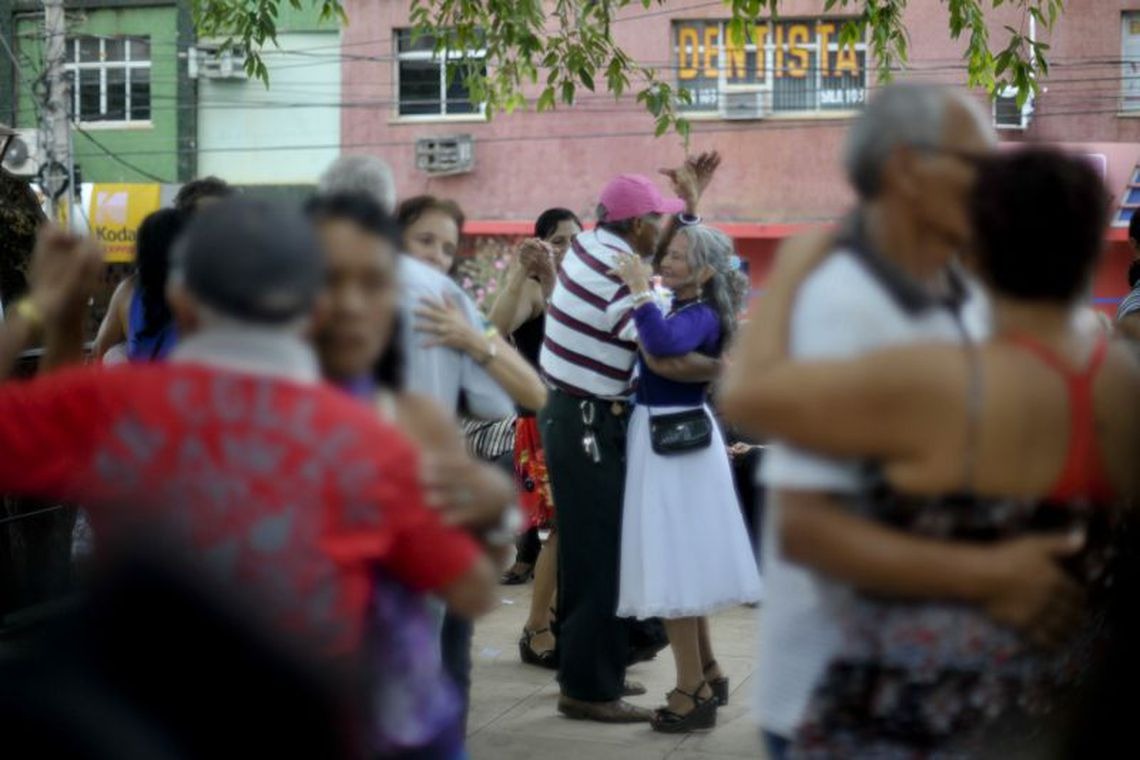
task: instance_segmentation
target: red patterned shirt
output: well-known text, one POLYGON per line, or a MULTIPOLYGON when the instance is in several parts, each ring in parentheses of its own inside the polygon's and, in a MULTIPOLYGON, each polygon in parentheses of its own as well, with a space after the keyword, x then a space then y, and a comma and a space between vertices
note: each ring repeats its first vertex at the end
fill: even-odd
POLYGON ((0 492, 70 501, 88 506, 96 530, 115 532, 122 520, 166 527, 226 581, 255 589, 267 599, 267 612, 279 630, 309 636, 326 655, 346 654, 357 649, 370 585, 370 570, 378 566, 415 591, 439 590, 465 574, 479 556, 478 546, 465 533, 445 526, 425 504, 419 483, 417 453, 401 433, 361 409, 359 403, 332 388, 187 364, 169 364, 71 370, 25 383, 11 382, 0 387, 0 492))

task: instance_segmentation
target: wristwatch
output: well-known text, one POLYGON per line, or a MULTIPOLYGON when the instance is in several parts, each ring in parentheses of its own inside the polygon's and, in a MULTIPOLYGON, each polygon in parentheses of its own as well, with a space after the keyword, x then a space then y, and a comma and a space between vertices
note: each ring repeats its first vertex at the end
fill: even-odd
POLYGON ((476 360, 480 367, 485 367, 491 363, 498 355, 497 344, 494 340, 489 338, 487 351, 484 356, 476 360))

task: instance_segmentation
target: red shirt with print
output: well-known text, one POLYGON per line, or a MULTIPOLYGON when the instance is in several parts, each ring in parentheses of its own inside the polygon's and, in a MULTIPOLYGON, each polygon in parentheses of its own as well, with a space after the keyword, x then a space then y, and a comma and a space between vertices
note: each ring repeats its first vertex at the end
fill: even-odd
POLYGON ((119 518, 157 520, 223 578, 265 594, 272 621, 283 630, 313 637, 322 652, 331 655, 350 653, 358 647, 373 565, 379 564, 400 581, 419 592, 443 588, 467 572, 479 557, 479 549, 466 533, 446 526, 424 502, 415 450, 402 434, 335 389, 185 364, 158 364, 70 370, 27 382, 0 385, 0 492, 71 501, 88 507, 96 532, 116 530, 119 518))

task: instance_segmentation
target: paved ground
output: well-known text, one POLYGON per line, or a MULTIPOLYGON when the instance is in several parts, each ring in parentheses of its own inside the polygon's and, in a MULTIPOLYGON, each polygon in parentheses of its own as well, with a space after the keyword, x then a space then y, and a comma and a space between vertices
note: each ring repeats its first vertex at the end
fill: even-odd
MULTIPOLYGON (((474 682, 468 744, 472 760, 664 760, 722 760, 726 758, 760 758, 762 753, 750 706, 755 657, 756 611, 744 608, 732 609, 714 618, 712 630, 717 658, 731 678, 732 696, 730 705, 720 709, 717 728, 709 733, 675 737, 652 732, 647 725, 613 726, 567 720, 556 714, 557 687, 550 672, 520 664, 516 645, 526 615, 531 585, 519 587, 500 587, 504 604, 476 627, 474 647, 474 682)), ((664 693, 673 687, 673 661, 666 650, 655 661, 631 668, 628 677, 645 683, 650 693, 631 701, 646 707, 662 705, 664 693)))

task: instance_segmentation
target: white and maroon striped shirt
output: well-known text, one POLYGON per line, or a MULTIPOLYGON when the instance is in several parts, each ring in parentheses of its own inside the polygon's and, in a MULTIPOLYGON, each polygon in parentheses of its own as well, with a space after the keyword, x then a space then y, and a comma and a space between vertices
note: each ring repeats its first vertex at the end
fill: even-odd
POLYGON ((615 268, 618 254, 633 252, 624 240, 603 229, 580 233, 574 240, 561 265, 547 315, 544 341, 540 357, 540 367, 548 382, 554 387, 575 395, 593 396, 605 399, 623 399, 629 396, 637 348, 632 320, 632 300, 629 290, 618 277, 608 273, 615 268))

